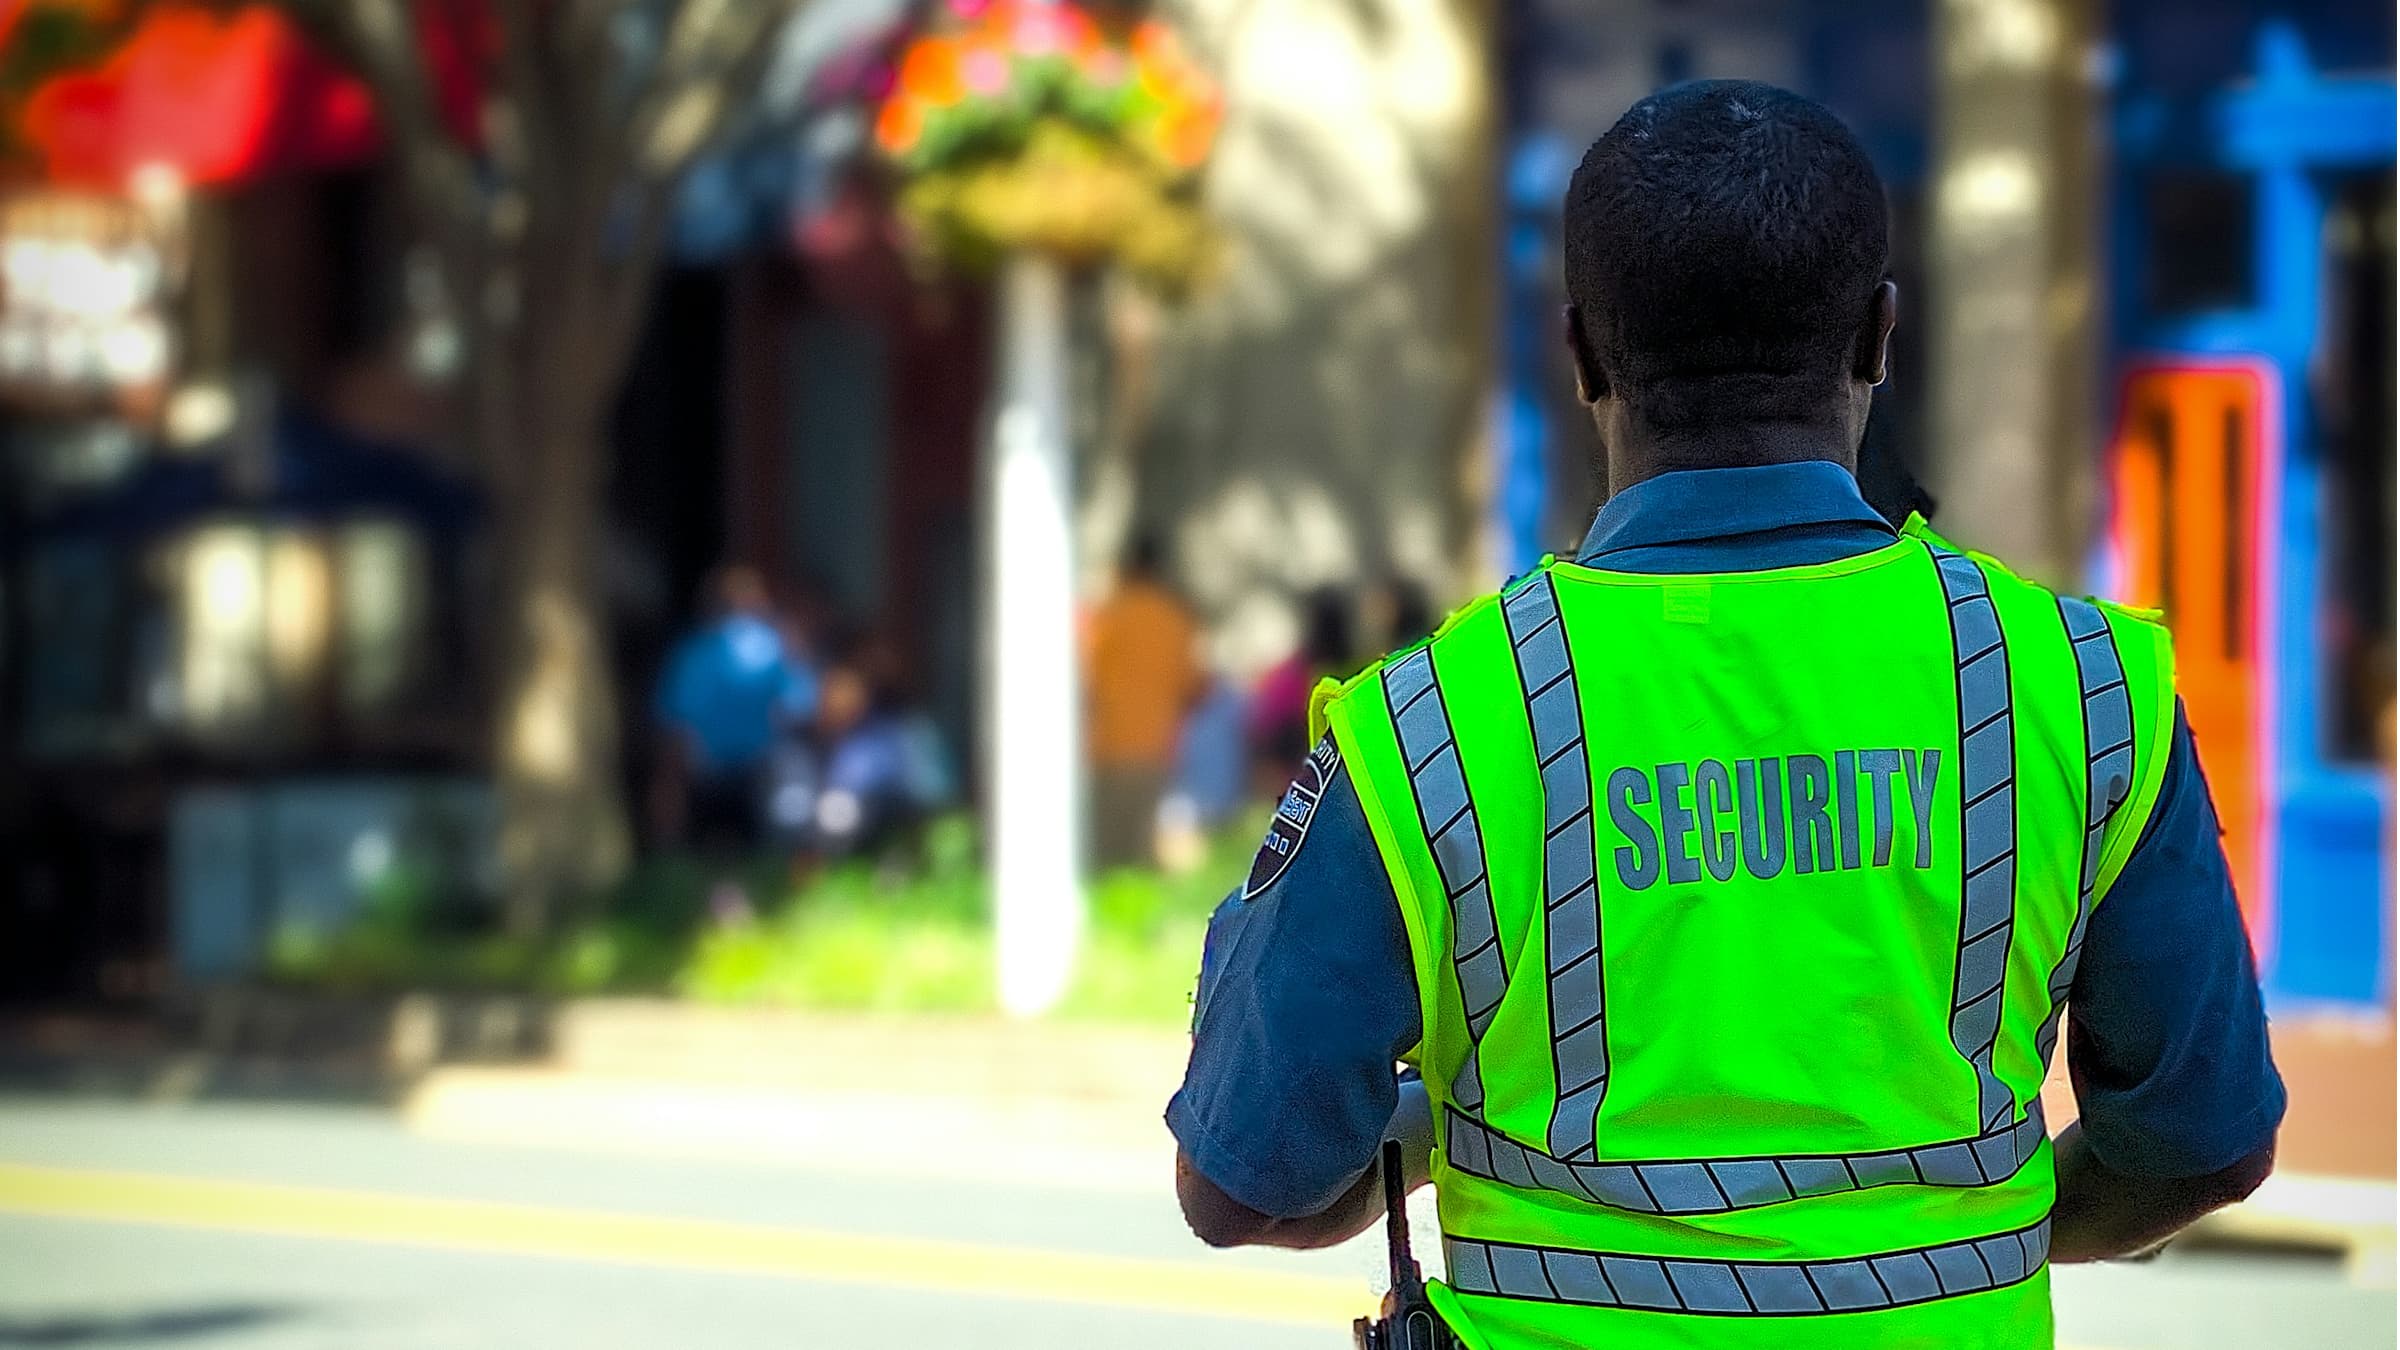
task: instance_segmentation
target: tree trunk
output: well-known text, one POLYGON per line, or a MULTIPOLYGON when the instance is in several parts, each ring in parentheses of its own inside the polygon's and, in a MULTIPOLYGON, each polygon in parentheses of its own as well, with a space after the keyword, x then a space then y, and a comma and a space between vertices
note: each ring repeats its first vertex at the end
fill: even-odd
POLYGON ((1943 531, 2049 583, 2068 583, 2077 576, 2093 500, 2094 366, 2099 321, 2094 266, 2098 234, 2094 204, 2096 92, 2089 78, 2090 7, 2065 0, 1944 0, 1936 7, 1936 160, 1931 178, 1928 273, 1932 294, 1930 488, 1943 505, 1943 531))
POLYGON ((630 835, 620 781, 618 708, 608 652, 606 598, 601 582, 605 446, 596 409, 543 407, 537 397, 512 421, 526 428, 528 439, 513 450, 520 463, 513 485, 495 494, 499 573, 491 613, 498 634, 494 766, 500 816, 499 853, 504 923, 511 935, 531 939, 553 934, 563 917, 620 879, 630 859, 630 835))

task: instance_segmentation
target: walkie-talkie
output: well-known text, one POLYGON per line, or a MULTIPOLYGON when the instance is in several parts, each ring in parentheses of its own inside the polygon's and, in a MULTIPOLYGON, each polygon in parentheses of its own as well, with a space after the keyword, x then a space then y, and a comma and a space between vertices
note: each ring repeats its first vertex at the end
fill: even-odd
POLYGON ((1381 1161, 1386 1202, 1391 1284, 1377 1319, 1358 1318, 1354 1323, 1354 1339, 1357 1350, 1460 1350, 1460 1342, 1428 1300, 1421 1272, 1411 1249, 1406 1212, 1406 1191, 1401 1144, 1387 1140, 1383 1146, 1381 1161))

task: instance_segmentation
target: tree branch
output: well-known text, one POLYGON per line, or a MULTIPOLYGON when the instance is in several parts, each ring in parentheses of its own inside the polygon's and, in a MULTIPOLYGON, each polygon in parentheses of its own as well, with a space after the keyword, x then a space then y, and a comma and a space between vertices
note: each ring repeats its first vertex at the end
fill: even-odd
POLYGON ((444 275, 454 302, 463 301, 474 269, 480 203, 472 157, 442 123, 409 7, 399 0, 285 0, 285 12, 369 86, 379 118, 399 160, 421 230, 442 259, 444 275))
POLYGON ((620 365, 637 336, 668 240, 677 196, 671 184, 639 189, 642 195, 633 205, 631 227, 624 242, 624 251, 604 272, 599 298, 599 344, 607 362, 620 365))
MULTIPOLYGON (((630 227, 620 239, 622 251, 605 260, 600 320, 608 351, 621 355, 636 333, 672 223, 678 185, 688 166, 716 142, 747 107, 776 57, 780 38, 798 5, 792 0, 682 0, 649 83, 649 91, 616 150, 619 171, 610 178, 611 188, 632 194, 630 227)), ((593 214, 604 221, 613 215, 606 202, 593 214)), ((599 246, 606 252, 610 236, 604 233, 599 246)))
POLYGON ((776 53, 777 44, 798 0, 682 0, 675 10, 659 54, 637 96, 624 148, 629 156, 623 170, 654 182, 677 175, 708 145, 759 86, 776 53))

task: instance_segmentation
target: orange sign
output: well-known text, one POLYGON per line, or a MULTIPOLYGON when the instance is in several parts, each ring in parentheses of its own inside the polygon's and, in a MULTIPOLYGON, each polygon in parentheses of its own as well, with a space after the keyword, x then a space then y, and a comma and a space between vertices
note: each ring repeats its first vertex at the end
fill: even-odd
POLYGON ((2229 361, 2223 363, 2138 365, 2126 373, 2112 464, 2113 534, 2122 568, 2119 599, 2163 611, 2175 634, 2178 684, 2225 833, 2225 848, 2252 941, 2262 956, 2272 910, 2267 874, 2270 785, 2271 638, 2274 460, 2280 437, 2275 371, 2263 362, 2229 361))

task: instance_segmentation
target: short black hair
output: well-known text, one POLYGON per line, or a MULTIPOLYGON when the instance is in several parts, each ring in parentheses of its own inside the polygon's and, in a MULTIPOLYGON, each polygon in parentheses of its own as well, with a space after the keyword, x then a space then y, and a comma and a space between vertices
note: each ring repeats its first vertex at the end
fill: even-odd
POLYGON ((1167 551, 1164 539, 1155 529, 1143 528, 1133 532, 1127 540, 1120 555, 1120 570, 1126 577, 1147 580, 1162 580, 1167 570, 1167 551))
POLYGON ((1840 390, 1888 257, 1887 206, 1881 182, 1857 137, 1826 108, 1788 91, 1755 81, 1711 80, 1676 85, 1639 101, 1589 149, 1571 181, 1564 207, 1564 285, 1602 372, 1655 425, 1667 427, 1797 415, 1817 410, 1840 390))
POLYGON ((1302 648, 1305 659, 1321 673, 1345 666, 1356 657, 1354 601, 1350 593, 1337 586, 1328 585, 1315 588, 1305 597, 1302 648))

